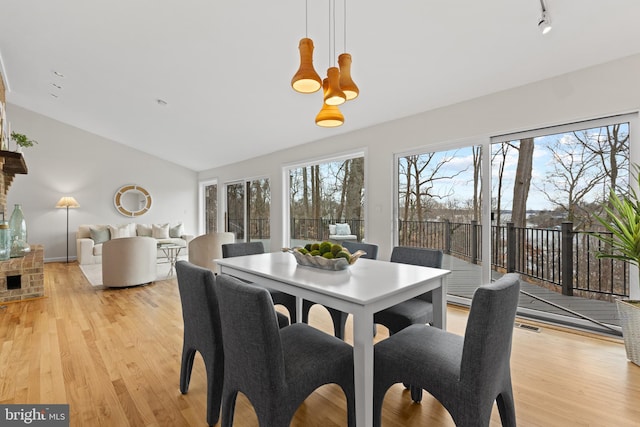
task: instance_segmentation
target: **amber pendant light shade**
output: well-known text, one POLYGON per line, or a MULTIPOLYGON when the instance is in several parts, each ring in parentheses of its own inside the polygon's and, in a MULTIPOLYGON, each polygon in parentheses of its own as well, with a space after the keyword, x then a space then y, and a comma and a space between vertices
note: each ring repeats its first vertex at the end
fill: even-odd
POLYGON ((330 67, 327 72, 328 88, 325 94, 324 101, 327 105, 333 105, 335 106, 343 104, 346 100, 346 96, 340 87, 340 75, 338 67, 330 67))
MULTIPOLYGON (((343 115, 337 106, 329 105, 323 102, 322 108, 316 117, 315 121, 318 126, 325 127, 336 127, 341 126, 344 122, 344 117, 343 115)), ((328 79, 323 79, 323 88, 325 95, 328 90, 329 82, 328 84, 328 79)))
POLYGON ((339 80, 341 89, 345 95, 347 101, 354 99, 358 96, 359 90, 357 86, 353 81, 351 75, 351 66, 352 60, 351 55, 347 53, 344 53, 338 56, 339 72, 340 77, 339 80))
POLYGON ((314 48, 313 41, 309 38, 302 38, 299 43, 300 59, 300 67, 292 79, 291 84, 294 90, 301 93, 313 93, 318 91, 322 86, 322 81, 320 77, 313 67, 313 52, 314 48))

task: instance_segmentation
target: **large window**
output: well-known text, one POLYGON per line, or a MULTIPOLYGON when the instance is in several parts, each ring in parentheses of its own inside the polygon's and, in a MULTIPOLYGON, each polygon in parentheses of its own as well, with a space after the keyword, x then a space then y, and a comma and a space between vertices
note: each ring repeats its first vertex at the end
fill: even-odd
POLYGON ((328 239, 330 224, 343 223, 349 224, 351 231, 361 241, 364 236, 364 156, 357 155, 338 159, 298 166, 289 169, 290 246, 301 246, 310 241, 318 241, 328 239))
POLYGON ((397 156, 397 210, 398 216, 397 239, 399 245, 439 249, 444 252, 443 267, 452 271, 448 279, 448 294, 470 299, 475 288, 481 284, 480 266, 481 262, 482 180, 482 148, 477 145, 467 146, 442 151, 409 153, 397 156))
POLYGON ((596 259, 595 253, 603 248, 593 234, 604 231, 594 216, 602 214, 611 189, 623 193, 627 191, 629 180, 629 117, 604 119, 495 138, 492 141, 492 205, 493 219, 492 246, 492 263, 496 270, 520 272, 531 283, 568 295, 610 300, 616 296, 629 295, 627 264, 613 260, 596 259))
POLYGON ((263 241, 265 250, 269 251, 270 235, 270 212, 271 194, 268 178, 256 179, 226 184, 226 201, 227 209, 225 230, 235 233, 236 241, 263 241))

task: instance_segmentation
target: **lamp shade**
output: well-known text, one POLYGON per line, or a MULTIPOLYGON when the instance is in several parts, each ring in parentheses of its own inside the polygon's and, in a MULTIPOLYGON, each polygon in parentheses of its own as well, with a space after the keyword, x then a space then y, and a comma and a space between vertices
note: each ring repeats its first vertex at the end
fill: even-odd
POLYGON ((320 77, 313 67, 313 52, 314 48, 313 41, 309 38, 302 38, 299 43, 300 59, 300 67, 291 80, 291 84, 294 90, 301 93, 313 93, 319 90, 322 86, 322 81, 320 77))
POLYGON ((336 67, 330 67, 327 71, 328 87, 325 93, 324 102, 328 105, 333 105, 335 106, 343 104, 346 100, 346 96, 340 87, 340 78, 339 69, 336 67))
MULTIPOLYGON (((318 126, 325 127, 336 127, 341 126, 344 122, 344 117, 338 107, 333 105, 327 105, 324 101, 322 108, 316 117, 315 121, 318 126)), ((327 79, 323 79, 323 89, 326 95, 329 84, 327 79)))
POLYGON ((76 208, 80 207, 79 203, 76 201, 74 197, 68 196, 63 196, 57 203, 55 207, 58 208, 76 208))
POLYGON ((357 86, 353 81, 351 75, 351 66, 352 60, 351 55, 347 53, 344 53, 338 56, 339 72, 339 81, 341 90, 344 92, 347 101, 354 99, 358 96, 359 90, 357 86))

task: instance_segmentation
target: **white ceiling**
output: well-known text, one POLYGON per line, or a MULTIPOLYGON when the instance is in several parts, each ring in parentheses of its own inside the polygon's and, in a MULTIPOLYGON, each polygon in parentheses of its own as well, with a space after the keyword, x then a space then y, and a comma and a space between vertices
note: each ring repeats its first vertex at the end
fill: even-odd
MULTIPOLYGON (((554 29, 544 37, 536 26, 541 10, 539 0, 399 0, 394 2, 375 0, 347 0, 347 50, 353 57, 352 74, 361 91, 360 97, 342 106, 346 124, 336 129, 318 128, 313 121, 321 105, 321 94, 301 95, 291 90, 290 81, 298 66, 298 40, 305 35, 305 0, 256 1, 176 0, 0 0, 0 57, 9 87, 9 102, 184 166, 199 171, 440 107, 640 52, 640 0, 546 0, 554 29), (166 100, 168 105, 158 106, 157 99, 166 100)), ((329 0, 308 0, 308 34, 315 42, 314 65, 321 76, 329 65, 329 0)), ((343 0, 336 0, 336 55, 343 52, 343 0)))

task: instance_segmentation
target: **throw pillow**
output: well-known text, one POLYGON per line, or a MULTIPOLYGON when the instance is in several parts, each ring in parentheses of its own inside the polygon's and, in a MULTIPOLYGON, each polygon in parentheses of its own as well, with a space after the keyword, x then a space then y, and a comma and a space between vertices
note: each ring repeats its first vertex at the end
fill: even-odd
POLYGON ((110 234, 110 238, 112 239, 121 238, 132 237, 131 232, 131 228, 129 224, 123 224, 125 225, 120 225, 114 226, 110 225, 108 226, 110 234))
POLYGON ((343 223, 345 224, 336 224, 336 234, 339 235, 349 235, 352 233, 351 232, 349 224, 343 223))
POLYGON ((136 232, 137 236, 152 237, 152 226, 149 224, 137 224, 136 227, 136 232))
POLYGON ((174 226, 175 227, 170 227, 169 230, 169 237, 172 238, 180 238, 184 233, 184 227, 182 222, 181 222, 174 226))
POLYGON ((90 229, 90 236, 93 241, 95 245, 104 243, 110 239, 110 231, 107 226, 95 227, 91 226, 90 229))
POLYGON ((167 223, 165 224, 153 224, 152 227, 152 237, 158 239, 168 239, 169 237, 169 224, 167 223))
POLYGON ((335 235, 336 233, 336 225, 334 224, 330 224, 329 227, 329 234, 331 235, 335 235))

